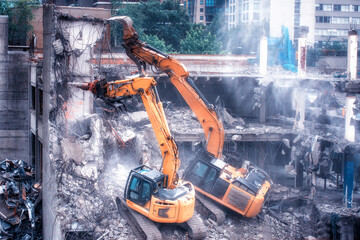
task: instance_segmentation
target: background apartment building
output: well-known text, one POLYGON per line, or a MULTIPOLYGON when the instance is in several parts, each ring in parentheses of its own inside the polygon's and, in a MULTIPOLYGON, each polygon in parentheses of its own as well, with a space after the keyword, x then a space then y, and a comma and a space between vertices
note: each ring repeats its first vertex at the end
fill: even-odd
POLYGON ((184 3, 184 7, 186 10, 190 18, 190 21, 196 23, 207 25, 211 23, 216 15, 216 14, 220 14, 225 12, 226 7, 227 3, 225 2, 229 0, 185 0, 184 3))
POLYGON ((315 9, 316 9, 315 16, 315 41, 319 43, 320 45, 329 42, 341 42, 346 41, 349 29, 353 28, 357 29, 360 23, 360 1, 356 0, 316 0, 315 9))
POLYGON ((308 38, 308 42, 312 44, 314 42, 315 22, 315 0, 231 0, 188 0, 184 2, 184 6, 188 13, 192 22, 207 25, 211 23, 217 13, 225 13, 226 17, 226 22, 223 23, 228 26, 228 30, 234 28, 242 24, 246 24, 263 25, 264 27, 269 29, 269 37, 282 37, 282 26, 288 27, 290 40, 294 40, 298 38, 300 33, 300 26, 305 26, 309 28, 308 38))

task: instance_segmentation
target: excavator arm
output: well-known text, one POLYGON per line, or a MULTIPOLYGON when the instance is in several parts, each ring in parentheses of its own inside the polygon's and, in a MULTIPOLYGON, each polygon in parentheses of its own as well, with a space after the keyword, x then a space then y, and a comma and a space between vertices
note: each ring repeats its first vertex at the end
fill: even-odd
POLYGON ((156 81, 152 78, 146 77, 145 77, 131 79, 119 80, 111 82, 107 82, 104 80, 96 81, 89 83, 72 83, 80 89, 91 91, 95 95, 100 98, 106 99, 108 101, 115 101, 120 98, 125 98, 129 96, 139 95, 142 100, 153 128, 156 137, 159 144, 163 160, 162 169, 159 170, 168 176, 166 188, 174 188, 178 181, 177 171, 178 171, 180 164, 177 146, 174 139, 171 135, 165 116, 162 104, 155 89, 156 81))
MULTIPOLYGON (((237 169, 225 163, 221 159, 224 141, 224 130, 222 124, 214 110, 212 105, 208 103, 189 76, 189 74, 185 66, 170 56, 154 48, 139 40, 131 19, 125 16, 119 16, 107 19, 111 21, 117 21, 122 24, 124 32, 123 40, 123 45, 129 58, 135 62, 142 76, 147 76, 145 71, 146 63, 160 71, 166 73, 169 77, 171 82, 177 89, 197 117, 203 128, 206 139, 206 153, 198 154, 185 171, 183 178, 193 183, 197 191, 225 206, 247 217, 255 217, 260 211, 266 195, 270 187, 270 183, 266 178, 266 174, 262 173, 259 169, 254 169, 250 171, 247 167, 237 169)), ((216 216, 215 219, 225 219, 220 216, 216 216)))
POLYGON ((122 24, 124 33, 123 36, 123 45, 129 58, 135 62, 141 74, 146 76, 145 69, 145 63, 155 67, 158 70, 166 73, 169 77, 172 83, 177 89, 187 103, 195 114, 201 124, 205 134, 206 140, 206 151, 216 158, 220 158, 222 154, 222 150, 224 142, 224 130, 222 124, 214 110, 212 105, 208 103, 191 79, 189 78, 189 74, 185 66, 170 56, 154 48, 139 40, 136 31, 134 30, 132 20, 126 16, 118 16, 107 19, 111 21, 117 21, 122 24))

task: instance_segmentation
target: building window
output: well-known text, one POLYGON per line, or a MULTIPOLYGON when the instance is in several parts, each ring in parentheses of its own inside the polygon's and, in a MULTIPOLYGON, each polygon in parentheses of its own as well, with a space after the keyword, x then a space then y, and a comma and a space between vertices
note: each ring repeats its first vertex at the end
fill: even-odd
POLYGON ((349 18, 347 17, 333 17, 332 19, 332 23, 335 24, 349 24, 349 18))
POLYGON ((349 12, 350 10, 350 5, 341 5, 341 11, 344 12, 349 12))
POLYGON ((341 29, 315 29, 315 35, 320 36, 340 36, 342 37, 347 36, 348 32, 347 30, 341 29))
POLYGON ((255 2, 254 0, 253 7, 253 11, 259 11, 260 9, 260 2, 255 2))
POLYGON ((200 8, 200 12, 204 12, 204 9, 202 8, 200 8))
POLYGON ((360 24, 360 18, 357 18, 353 17, 352 19, 352 23, 355 24, 360 24))
POLYGON ((215 6, 215 0, 206 0, 206 6, 215 6))
POLYGON ((255 13, 254 11, 253 16, 253 20, 260 20, 260 18, 259 13, 255 13))
POLYGON ((204 17, 202 16, 200 16, 200 20, 202 21, 204 17))
POLYGON ((341 5, 337 4, 334 4, 334 11, 341 11, 341 5))
POLYGON ((204 3, 204 1, 202 0, 200 0, 200 5, 203 5, 204 3))
POLYGON ((330 4, 322 4, 323 6, 323 11, 332 11, 332 5, 330 4))
POLYGON ((331 23, 331 17, 325 16, 316 16, 316 22, 319 23, 331 23))
POLYGON ((318 11, 332 11, 332 5, 330 4, 315 4, 315 9, 318 11))
POLYGON ((352 5, 352 11, 355 12, 359 12, 360 8, 359 9, 359 5, 352 5))

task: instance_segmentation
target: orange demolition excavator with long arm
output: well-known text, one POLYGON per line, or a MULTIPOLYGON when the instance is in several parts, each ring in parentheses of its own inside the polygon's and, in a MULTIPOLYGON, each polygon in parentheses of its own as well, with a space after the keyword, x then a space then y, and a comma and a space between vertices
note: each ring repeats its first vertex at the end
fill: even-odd
POLYGON ((197 117, 204 131, 206 138, 206 151, 200 152, 185 170, 184 178, 194 184, 197 191, 230 209, 247 217, 254 217, 259 213, 264 202, 265 196, 270 188, 270 182, 266 178, 267 174, 257 168, 244 167, 237 169, 229 165, 221 160, 224 141, 224 129, 222 124, 212 105, 208 103, 189 76, 189 74, 185 66, 170 56, 154 48, 139 40, 131 19, 125 16, 119 16, 108 19, 111 21, 117 21, 121 23, 123 27, 123 45, 129 58, 133 60, 139 69, 140 74, 146 76, 145 69, 147 64, 155 67, 158 71, 166 73, 169 77, 171 82, 176 88, 190 107, 197 117))
MULTIPOLYGON (((131 170, 127 180, 124 192, 124 197, 125 201, 123 204, 155 222, 166 223, 178 223, 183 227, 189 231, 191 237, 195 239, 201 239, 205 237, 206 233, 205 225, 195 216, 193 218, 195 202, 195 191, 194 187, 190 182, 179 179, 177 173, 180 163, 177 146, 170 132, 165 116, 161 101, 160 101, 155 87, 156 81, 150 77, 137 77, 135 78, 108 82, 104 79, 95 81, 90 83, 72 83, 72 85, 82 89, 90 91, 97 97, 105 100, 110 103, 115 103, 129 97, 137 95, 141 97, 159 144, 163 160, 160 171, 156 170, 144 165, 131 170)), ((161 234, 152 222, 150 222, 138 215, 131 213, 138 227, 142 228, 148 239, 162 239, 161 234)), ((121 199, 117 197, 117 204, 121 206, 121 199)))

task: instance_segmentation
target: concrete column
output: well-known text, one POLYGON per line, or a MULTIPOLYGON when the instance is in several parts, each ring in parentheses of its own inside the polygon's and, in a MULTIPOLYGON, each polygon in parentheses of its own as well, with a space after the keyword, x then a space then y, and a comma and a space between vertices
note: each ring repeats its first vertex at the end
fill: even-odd
POLYGON ((346 208, 350 208, 352 207, 353 195, 353 188, 354 168, 354 158, 353 151, 352 147, 348 146, 345 148, 344 167, 344 203, 346 208))
POLYGON ((307 35, 309 31, 309 27, 307 26, 301 26, 300 29, 300 36, 298 39, 298 76, 301 77, 305 77, 306 73, 306 56, 307 52, 306 49, 307 35))
POLYGON ((261 106, 260 104, 259 115, 259 119, 260 123, 265 123, 266 121, 266 92, 264 88, 263 91, 262 95, 260 99, 260 102, 261 106))
POLYGON ((348 79, 351 80, 356 80, 357 76, 357 58, 358 42, 358 38, 357 31, 355 30, 351 30, 348 34, 348 52, 347 65, 348 79))
POLYGON ((298 76, 301 77, 305 77, 306 73, 306 37, 302 37, 298 39, 298 76))
POLYGON ((0 55, 4 55, 3 54, 7 55, 8 49, 8 16, 0 15, 0 33, 1 31, 0 38, 0 55))
POLYGON ((347 95, 346 100, 345 124, 345 139, 349 141, 350 142, 355 142, 355 126, 353 125, 351 125, 351 120, 354 114, 353 113, 353 105, 356 99, 356 97, 351 95, 347 95))
POLYGON ((44 98, 43 115, 42 122, 45 124, 42 126, 44 139, 43 146, 43 167, 42 165, 43 179, 43 190, 42 204, 43 214, 42 223, 43 229, 43 238, 48 239, 61 240, 60 220, 57 217, 57 213, 56 213, 58 201, 56 194, 57 194, 57 189, 56 174, 49 155, 50 151, 49 125, 50 99, 50 82, 55 78, 52 67, 54 63, 53 51, 52 44, 55 40, 55 33, 54 29, 56 29, 54 13, 55 5, 44 4, 43 9, 43 54, 44 58, 43 65, 43 76, 44 98))
MULTIPOLYGON (((344 170, 344 193, 345 207, 351 208, 352 202, 353 186, 354 166, 354 162, 352 158, 352 153, 349 146, 345 149, 344 170)), ((348 55, 347 62, 348 80, 356 80, 357 76, 357 61, 358 39, 357 30, 350 30, 348 34, 348 55)), ((351 120, 353 116, 353 105, 356 99, 356 95, 348 93, 346 97, 346 103, 345 126, 345 139, 351 142, 355 142, 355 126, 351 124, 351 120)))
POLYGON ((267 73, 267 60, 268 50, 267 37, 262 37, 260 41, 260 69, 259 71, 260 75, 266 75, 267 73))
POLYGON ((305 93, 304 89, 297 89, 296 96, 296 111, 294 128, 296 127, 300 129, 304 129, 305 128, 304 124, 305 118, 305 93))

